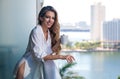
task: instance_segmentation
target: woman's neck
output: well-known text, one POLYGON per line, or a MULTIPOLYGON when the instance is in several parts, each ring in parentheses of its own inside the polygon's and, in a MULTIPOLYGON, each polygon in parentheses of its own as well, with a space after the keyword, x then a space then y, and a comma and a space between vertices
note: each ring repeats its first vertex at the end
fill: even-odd
POLYGON ((47 33, 48 32, 48 28, 45 26, 41 26, 43 30, 44 33, 47 33))

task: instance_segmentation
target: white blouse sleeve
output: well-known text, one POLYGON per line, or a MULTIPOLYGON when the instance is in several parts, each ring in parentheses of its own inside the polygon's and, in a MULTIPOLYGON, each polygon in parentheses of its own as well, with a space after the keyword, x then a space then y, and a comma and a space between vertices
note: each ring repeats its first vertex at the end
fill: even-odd
POLYGON ((44 47, 43 43, 44 45, 43 39, 42 35, 41 37, 42 34, 36 30, 33 30, 31 34, 31 38, 30 36, 31 42, 32 56, 38 61, 43 61, 44 63, 44 61, 43 57, 47 55, 48 54, 44 51, 44 47))

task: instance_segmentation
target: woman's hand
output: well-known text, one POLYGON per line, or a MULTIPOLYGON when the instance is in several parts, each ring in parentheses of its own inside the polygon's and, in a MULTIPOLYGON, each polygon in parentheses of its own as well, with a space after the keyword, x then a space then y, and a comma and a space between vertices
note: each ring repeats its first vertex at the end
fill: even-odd
POLYGON ((64 55, 66 56, 61 56, 61 59, 63 59, 67 60, 68 63, 72 63, 75 59, 73 56, 69 55, 64 55))

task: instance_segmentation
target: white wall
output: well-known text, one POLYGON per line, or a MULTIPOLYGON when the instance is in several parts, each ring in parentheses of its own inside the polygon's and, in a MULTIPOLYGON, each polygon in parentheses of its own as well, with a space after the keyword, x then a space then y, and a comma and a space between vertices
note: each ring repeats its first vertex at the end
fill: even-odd
POLYGON ((26 43, 27 37, 28 39, 28 34, 31 28, 35 26, 36 20, 36 1, 34 0, 1 0, 0 3, 0 45, 15 45, 20 43, 21 44, 22 44, 26 43))
POLYGON ((26 48, 28 41, 29 34, 31 30, 36 24, 36 0, 0 0, 0 79, 12 79, 12 73, 14 66, 15 65, 17 61, 21 56, 24 52, 26 48))

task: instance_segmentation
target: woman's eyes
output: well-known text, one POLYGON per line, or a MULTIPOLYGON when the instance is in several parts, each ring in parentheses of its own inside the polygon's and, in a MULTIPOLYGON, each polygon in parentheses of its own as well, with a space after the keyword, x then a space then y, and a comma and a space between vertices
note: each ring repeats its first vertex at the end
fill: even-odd
POLYGON ((47 16, 45 16, 45 18, 50 18, 47 16))
POLYGON ((55 19, 55 17, 45 16, 45 18, 49 18, 50 20, 50 18, 55 19))
POLYGON ((51 18, 55 20, 55 17, 53 17, 51 18))

